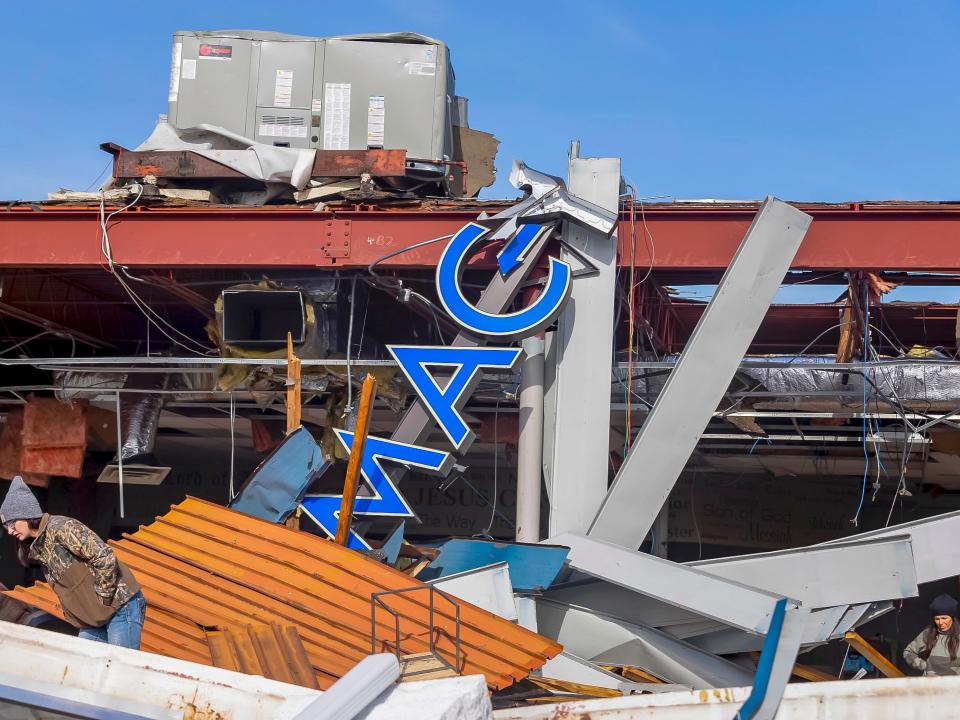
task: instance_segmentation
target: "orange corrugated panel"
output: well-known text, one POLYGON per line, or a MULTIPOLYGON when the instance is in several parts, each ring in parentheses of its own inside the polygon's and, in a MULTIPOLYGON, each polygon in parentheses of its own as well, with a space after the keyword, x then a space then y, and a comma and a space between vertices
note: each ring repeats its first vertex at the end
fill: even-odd
MULTIPOLYGON (((413 593, 384 596, 383 601, 399 615, 400 653, 408 655, 429 651, 431 627, 437 651, 450 662, 454 662, 456 629, 455 609, 437 593, 431 626, 428 586, 386 565, 324 539, 264 521, 190 497, 155 522, 111 545, 140 581, 150 609, 144 628, 144 650, 212 663, 203 627, 285 624, 296 630, 321 689, 329 686, 371 651, 371 594, 416 587, 413 593)), ((457 601, 460 607, 461 672, 484 674, 491 688, 503 688, 525 677, 563 649, 559 644, 465 602, 457 601)), ((395 651, 395 619, 381 607, 376 614, 378 651, 395 651)), ((11 595, 49 610, 56 597, 40 583, 31 589, 17 588, 11 595)))
MULTIPOLYGON (((148 605, 143 631, 142 649, 148 651, 206 664, 212 664, 202 628, 193 622, 173 614, 168 613, 153 605, 148 605)), ((61 618, 63 614, 56 596, 46 583, 39 582, 30 588, 18 587, 4 593, 61 618)))
POLYGON ((213 663, 217 667, 259 675, 272 679, 319 689, 315 673, 295 627, 290 626, 282 627, 275 623, 268 625, 228 626, 224 628, 206 631, 206 637, 213 663))

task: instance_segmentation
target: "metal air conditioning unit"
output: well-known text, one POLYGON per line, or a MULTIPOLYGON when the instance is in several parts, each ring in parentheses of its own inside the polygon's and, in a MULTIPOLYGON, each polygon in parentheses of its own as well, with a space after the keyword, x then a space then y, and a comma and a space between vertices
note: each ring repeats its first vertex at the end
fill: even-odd
POLYGON ((180 130, 203 124, 216 125, 261 143, 287 147, 332 150, 406 149, 408 161, 408 183, 444 181, 454 153, 453 122, 457 107, 448 47, 440 41, 412 33, 381 34, 318 38, 246 30, 242 31, 181 31, 174 34, 169 96, 169 122, 180 130))

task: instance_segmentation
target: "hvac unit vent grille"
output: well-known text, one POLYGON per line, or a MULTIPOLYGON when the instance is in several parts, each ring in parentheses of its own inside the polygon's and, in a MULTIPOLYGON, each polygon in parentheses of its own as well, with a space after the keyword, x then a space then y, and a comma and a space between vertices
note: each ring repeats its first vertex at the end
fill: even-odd
POLYGON ((303 117, 272 115, 263 115, 261 119, 262 124, 282 125, 293 126, 306 126, 306 119, 303 117))
MULTIPOLYGON (((123 480, 125 484, 136 485, 160 485, 172 469, 168 467, 123 463, 123 480)), ((103 469, 96 482, 119 484, 119 468, 117 464, 109 464, 103 469)))
POLYGON ((259 127, 259 135, 270 137, 294 137, 305 138, 307 135, 306 118, 304 117, 277 115, 263 115, 260 120, 259 127))

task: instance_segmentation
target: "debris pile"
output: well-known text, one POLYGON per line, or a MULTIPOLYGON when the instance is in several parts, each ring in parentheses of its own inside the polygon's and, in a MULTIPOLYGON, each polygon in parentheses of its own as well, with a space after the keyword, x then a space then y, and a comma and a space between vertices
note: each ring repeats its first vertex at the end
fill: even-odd
MULTIPOLYGON (((457 674, 482 674, 492 689, 504 688, 526 677, 562 650, 559 644, 470 604, 436 592, 432 599, 430 586, 386 565, 324 539, 264 521, 191 497, 151 524, 111 544, 119 558, 133 570, 142 585, 148 606, 142 644, 144 650, 195 662, 215 664, 207 632, 212 628, 278 623, 296 628, 320 688, 325 690, 371 652, 390 652, 402 657, 430 652, 455 666, 457 674), (371 618, 380 598, 375 625, 371 618)), ((10 596, 62 617, 53 592, 40 582, 29 589, 20 587, 8 592, 10 596)))

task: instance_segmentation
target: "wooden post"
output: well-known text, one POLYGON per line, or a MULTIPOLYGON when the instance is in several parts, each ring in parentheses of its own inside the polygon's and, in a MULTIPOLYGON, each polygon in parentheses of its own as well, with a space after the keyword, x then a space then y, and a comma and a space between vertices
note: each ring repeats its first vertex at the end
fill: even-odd
POLYGON ((301 426, 301 361, 293 352, 292 334, 288 331, 287 338, 287 417, 286 429, 287 435, 301 426))
POLYGON ((368 373, 363 383, 358 407, 358 411, 353 440, 349 456, 335 540, 336 543, 346 546, 348 542, 350 526, 352 521, 353 507, 357 492, 360 473, 360 468, 365 442, 368 432, 376 391, 376 382, 374 376, 368 373))
POLYGON ((853 631, 848 631, 845 635, 845 639, 849 645, 857 651, 871 663, 884 675, 890 678, 905 677, 905 674, 857 633, 853 631))

